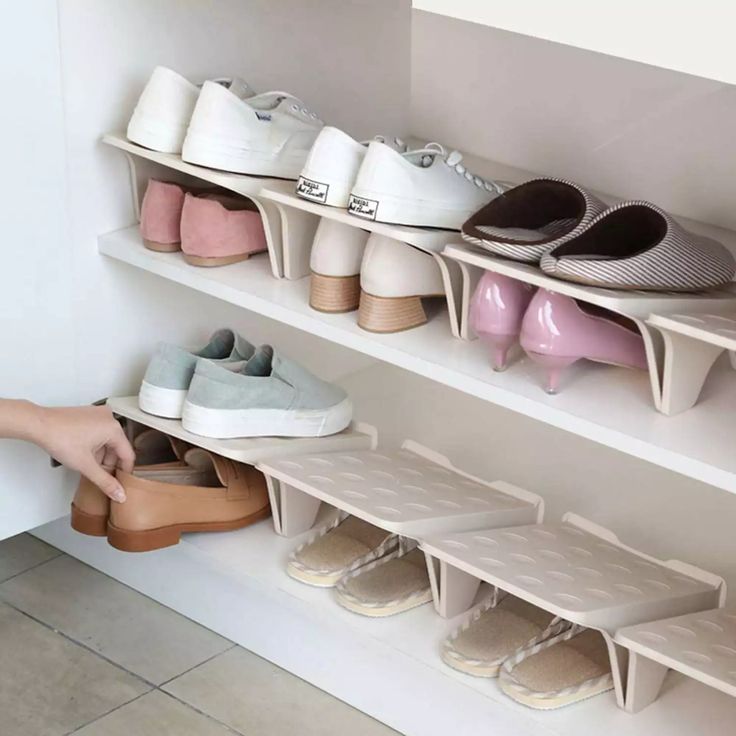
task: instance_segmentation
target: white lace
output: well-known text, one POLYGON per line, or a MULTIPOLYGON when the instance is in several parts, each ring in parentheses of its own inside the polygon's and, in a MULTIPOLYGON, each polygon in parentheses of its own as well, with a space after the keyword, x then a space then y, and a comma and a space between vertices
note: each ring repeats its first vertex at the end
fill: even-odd
POLYGON ((434 142, 429 142, 424 148, 408 151, 404 156, 421 156, 421 164, 425 167, 430 166, 436 156, 440 156, 446 165, 478 187, 500 195, 511 186, 504 182, 498 182, 494 180, 487 180, 468 171, 462 164, 462 155, 458 150, 453 150, 448 154, 441 144, 434 142))
MULTIPOLYGON (((405 149, 406 145, 402 138, 394 137, 393 140, 394 146, 398 149, 405 149)), ((376 135, 373 140, 383 143, 386 143, 387 141, 386 137, 382 135, 376 135)))

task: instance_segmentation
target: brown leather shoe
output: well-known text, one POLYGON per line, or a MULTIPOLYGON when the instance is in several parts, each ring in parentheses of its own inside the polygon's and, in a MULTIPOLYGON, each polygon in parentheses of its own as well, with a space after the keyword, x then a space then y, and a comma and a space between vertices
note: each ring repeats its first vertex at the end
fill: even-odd
MULTIPOLYGON (((101 490, 85 477, 81 477, 78 488, 71 505, 71 525, 78 533, 94 536, 106 536, 111 503, 109 498, 101 490)), ((136 466, 183 466, 181 458, 190 446, 180 440, 168 436, 154 429, 145 429, 133 439, 133 444, 136 454, 136 466)))
POLYGON ((244 527, 271 515, 265 476, 253 467, 222 458, 199 448, 191 448, 184 457, 186 467, 171 468, 167 473, 158 469, 136 468, 131 475, 118 470, 117 477, 128 496, 124 504, 112 504, 107 534, 109 544, 118 549, 131 552, 147 551, 178 544, 182 532, 227 531, 244 527))

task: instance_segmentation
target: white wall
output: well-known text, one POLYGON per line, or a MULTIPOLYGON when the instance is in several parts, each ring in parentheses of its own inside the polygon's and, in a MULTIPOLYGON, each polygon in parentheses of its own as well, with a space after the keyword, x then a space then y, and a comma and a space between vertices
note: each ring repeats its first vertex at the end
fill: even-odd
POLYGON ((726 84, 420 11, 413 11, 411 132, 423 138, 437 140, 458 149, 538 174, 561 176, 617 197, 650 199, 676 214, 736 230, 736 217, 733 163, 736 159, 736 87, 726 84))

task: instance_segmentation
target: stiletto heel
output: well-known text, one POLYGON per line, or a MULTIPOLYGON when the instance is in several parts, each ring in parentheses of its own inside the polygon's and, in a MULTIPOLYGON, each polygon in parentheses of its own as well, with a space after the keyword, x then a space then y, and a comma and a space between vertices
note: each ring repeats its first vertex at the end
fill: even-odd
POLYGON ((471 300, 469 312, 470 326, 480 339, 491 347, 492 365, 494 371, 502 371, 506 369, 509 350, 518 340, 524 314, 532 298, 534 291, 532 286, 493 272, 485 272, 479 281, 471 300))
POLYGON ((503 372, 508 366, 508 352, 514 345, 518 343, 518 334, 506 335, 501 335, 481 332, 477 332, 478 336, 480 340, 489 346, 492 358, 492 367, 495 372, 503 372))
POLYGON ((581 358, 560 356, 538 353, 531 351, 527 351, 527 355, 536 363, 543 367, 546 371, 547 381, 546 380, 545 390, 547 394, 554 395, 558 393, 559 388, 560 376, 565 369, 579 360, 581 358))

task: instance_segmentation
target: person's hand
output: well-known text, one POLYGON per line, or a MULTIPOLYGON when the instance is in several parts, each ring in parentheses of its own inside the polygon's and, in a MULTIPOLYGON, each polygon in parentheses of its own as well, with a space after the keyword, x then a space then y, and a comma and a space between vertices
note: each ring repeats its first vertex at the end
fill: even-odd
POLYGON ((135 461, 135 453, 120 425, 114 418, 110 409, 104 406, 86 406, 66 408, 42 408, 35 438, 36 443, 42 447, 55 459, 67 467, 80 472, 113 500, 121 503, 125 501, 125 494, 121 484, 113 477, 117 467, 126 472, 131 472, 135 461))

